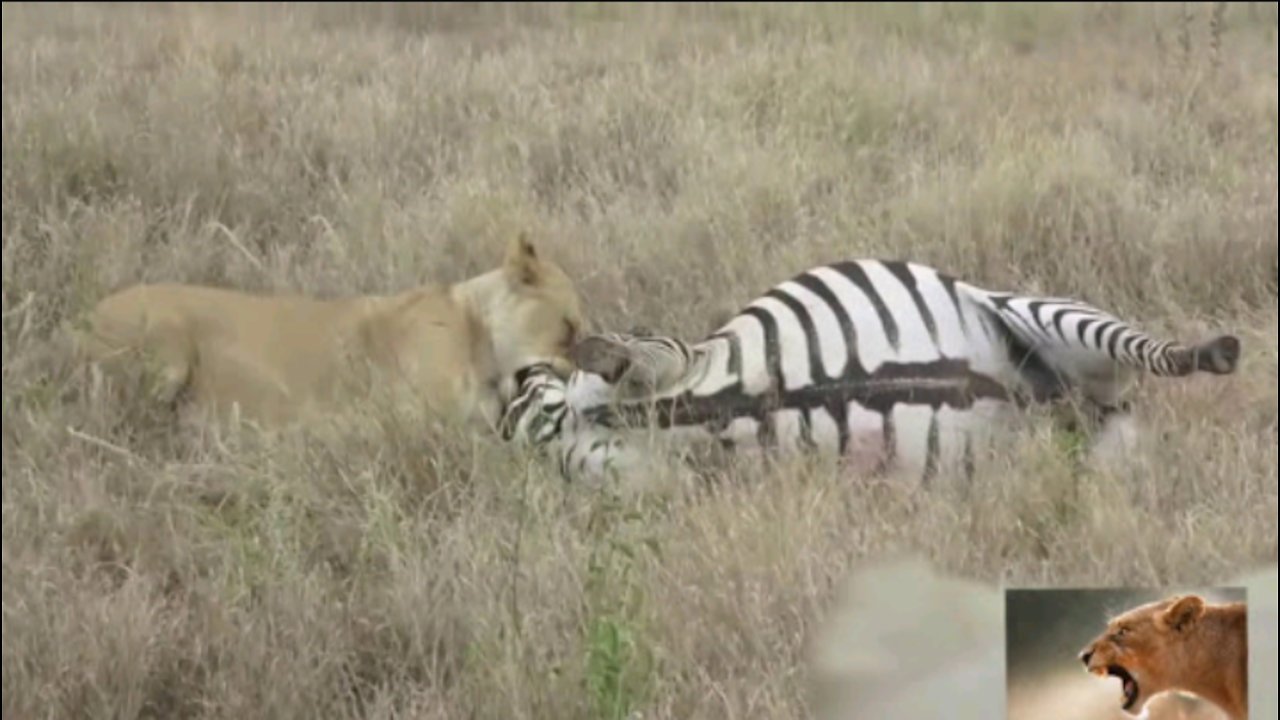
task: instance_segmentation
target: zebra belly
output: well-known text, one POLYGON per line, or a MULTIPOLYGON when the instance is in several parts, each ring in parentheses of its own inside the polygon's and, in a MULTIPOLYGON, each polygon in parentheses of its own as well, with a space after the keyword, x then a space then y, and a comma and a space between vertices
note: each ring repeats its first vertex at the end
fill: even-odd
POLYGON ((888 469, 919 478, 924 484, 941 474, 961 473, 967 476, 973 475, 977 455, 1003 415, 1013 406, 1004 401, 983 400, 964 410, 947 406, 897 405, 885 420, 893 425, 891 432, 886 432, 886 444, 891 448, 888 469))
POLYGON ((843 410, 843 434, 838 419, 825 407, 803 409, 783 408, 760 417, 737 417, 715 436, 734 450, 772 451, 782 454, 810 453, 839 458, 843 466, 855 475, 866 476, 886 472, 903 472, 927 480, 939 473, 960 470, 970 474, 980 445, 1011 406, 1006 401, 982 399, 967 408, 898 403, 884 413, 869 409, 857 402, 849 402, 843 410))

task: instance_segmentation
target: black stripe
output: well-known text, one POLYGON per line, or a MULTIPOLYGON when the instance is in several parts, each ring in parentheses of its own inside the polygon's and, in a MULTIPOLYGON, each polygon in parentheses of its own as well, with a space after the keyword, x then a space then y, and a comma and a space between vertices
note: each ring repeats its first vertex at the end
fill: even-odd
POLYGON ((1137 342, 1136 350, 1142 358, 1147 359, 1151 357, 1148 351, 1152 342, 1151 338, 1145 335, 1137 342))
POLYGON ((777 439, 777 433, 774 425, 774 421, 776 414, 772 412, 765 412, 756 418, 757 426, 756 430, 757 438, 760 447, 766 449, 771 449, 775 448, 777 439))
POLYGON ((918 287, 918 280, 906 263, 899 261, 881 263, 904 286, 915 304, 933 342, 935 347, 940 351, 937 324, 918 287))
POLYGON ((1165 344, 1161 347, 1160 352, 1151 357, 1149 364, 1158 372, 1166 375, 1171 373, 1172 358, 1169 357, 1168 344, 1165 344))
POLYGON ((1047 304, 1043 301, 1033 299, 1028 301, 1026 304, 1027 309, 1036 327, 1044 337, 1051 337, 1052 333, 1044 318, 1040 314, 1040 309, 1047 304))
POLYGON ((551 374, 550 364, 543 362, 536 362, 519 368, 514 372, 514 377, 517 387, 522 387, 532 376, 546 376, 551 374))
POLYGON ((896 435, 896 430, 892 415, 892 408, 889 412, 881 413, 882 421, 882 438, 884 455, 877 467, 876 473, 886 472, 893 464, 897 456, 896 435))
POLYGON ((978 306, 977 311, 979 325, 983 334, 982 340, 991 345, 998 345, 1002 343, 1010 345, 1016 344, 1023 348, 1026 344, 1020 334, 1006 322, 998 310, 994 311, 984 306, 978 306))
POLYGON ((1000 325, 1021 338, 1025 342, 1031 342, 1038 344, 1037 337, 1042 333, 1038 333, 1033 312, 1030 319, 1012 303, 1012 298, 1008 298, 1001 302, 997 303, 998 311, 996 318, 1000 321, 1000 325))
POLYGON ((880 294, 874 286, 859 263, 850 261, 833 264, 830 268, 845 276, 863 292, 872 304, 877 314, 890 345, 896 353, 900 348, 898 326, 880 294))
POLYGON ((922 484, 927 486, 937 473, 940 449, 938 414, 935 409, 931 414, 927 438, 926 455, 922 479, 922 484))
POLYGON ((763 333, 766 364, 766 368, 770 379, 770 390, 779 391, 786 387, 782 375, 780 355, 780 345, 777 321, 772 314, 761 308, 752 306, 746 309, 742 314, 755 318, 759 323, 763 333))
POLYGON ((964 311, 964 307, 961 303, 955 286, 956 282, 955 278, 951 276, 938 273, 937 277, 948 293, 957 312, 961 329, 967 340, 968 336, 968 329, 964 311))
POLYGON ((1036 351, 1028 340, 1025 333, 1017 333, 1013 327, 1001 321, 1005 317, 1018 317, 1012 313, 1002 315, 983 307, 980 316, 984 321, 981 325, 988 334, 987 341, 994 345, 1002 343, 1007 350, 1007 357, 1029 390, 1033 401, 1039 402, 1055 397, 1061 393, 1063 384, 1055 371, 1049 366, 1040 353, 1036 351))
POLYGON ((990 293, 988 296, 989 300, 1000 310, 1007 310, 1015 296, 1007 293, 990 293))
POLYGON ((844 377, 865 374, 859 359, 856 330, 850 317, 835 293, 827 283, 812 273, 806 273, 795 278, 795 282, 814 293, 829 307, 836 319, 842 334, 847 362, 843 372, 844 377))
POLYGON ((718 340, 727 343, 728 347, 728 355, 726 373, 732 378, 740 378, 741 372, 741 352, 739 339, 736 332, 722 332, 711 336, 710 340, 718 340))
POLYGON ((964 450, 964 459, 963 459, 965 478, 969 483, 973 482, 976 476, 976 465, 972 443, 972 436, 966 431, 964 450))
POLYGON ((1075 311, 1071 308, 1061 308, 1053 312, 1052 317, 1052 323, 1058 334, 1064 344, 1069 342, 1065 334, 1064 321, 1067 316, 1075 311))
POLYGON ((767 292, 765 296, 775 299, 787 307, 795 315, 805 334, 807 355, 812 382, 823 383, 831 379, 826 373, 821 356, 821 342, 813 319, 808 310, 801 301, 779 288, 775 287, 767 292))
POLYGON ((1112 321, 1105 319, 1098 319, 1096 325, 1097 329, 1094 334, 1094 338, 1090 344, 1091 349, 1096 350, 1101 350, 1104 344, 1103 337, 1108 328, 1112 326, 1112 321))
POLYGON ((1099 329, 1095 341, 1095 349, 1101 352, 1106 352, 1106 348, 1112 332, 1118 332, 1119 328, 1118 324, 1114 321, 1105 319, 1099 322, 1099 329))
POLYGON ((1134 348, 1141 338, 1135 334, 1129 334, 1122 343, 1122 347, 1125 354, 1131 358, 1135 358, 1136 357, 1133 351, 1134 348))
POLYGON ((568 415, 567 410, 558 414, 554 422, 554 432, 552 433, 552 437, 558 436, 562 433, 564 422, 568 415))
POLYGON ((1122 335, 1125 335, 1125 328, 1120 324, 1116 322, 1116 332, 1112 334, 1107 344, 1107 352, 1110 357, 1114 359, 1117 358, 1116 349, 1122 335))
POLYGON ((805 407, 800 410, 800 419, 799 428, 800 442, 803 447, 809 450, 814 450, 818 447, 813 437, 811 408, 805 407))
POLYGON ((1098 321, 1093 317, 1086 317, 1077 324, 1077 339, 1081 346, 1088 347, 1088 343, 1086 337, 1088 328, 1098 321))
POLYGON ((838 450, 841 458, 847 453, 850 440, 850 434, 848 424, 848 407, 846 402, 838 398, 829 398, 824 406, 836 425, 838 436, 838 450))

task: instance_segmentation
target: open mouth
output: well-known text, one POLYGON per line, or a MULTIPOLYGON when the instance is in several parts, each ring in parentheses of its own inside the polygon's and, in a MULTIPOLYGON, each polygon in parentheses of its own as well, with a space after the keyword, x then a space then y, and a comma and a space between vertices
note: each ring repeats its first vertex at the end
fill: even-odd
POLYGON ((1136 679, 1120 665, 1108 665, 1105 672, 1109 675, 1121 679, 1124 701, 1121 709, 1128 711, 1134 706, 1138 699, 1139 695, 1139 688, 1136 679))

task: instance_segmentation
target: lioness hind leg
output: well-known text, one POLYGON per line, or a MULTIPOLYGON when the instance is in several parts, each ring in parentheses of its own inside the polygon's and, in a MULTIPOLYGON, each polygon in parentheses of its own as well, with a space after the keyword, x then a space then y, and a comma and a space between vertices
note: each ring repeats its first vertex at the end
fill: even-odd
POLYGON ((139 383, 150 400, 164 406, 172 406, 191 382, 193 354, 187 336, 178 325, 151 328, 142 338, 134 337, 126 339, 91 330, 80 335, 81 352, 96 370, 132 378, 139 383))
POLYGON ((193 354, 186 336, 179 328, 170 327, 161 329, 150 339, 149 347, 146 353, 149 386, 148 393, 152 400, 161 405, 166 407, 175 405, 183 392, 189 385, 192 373, 193 354))

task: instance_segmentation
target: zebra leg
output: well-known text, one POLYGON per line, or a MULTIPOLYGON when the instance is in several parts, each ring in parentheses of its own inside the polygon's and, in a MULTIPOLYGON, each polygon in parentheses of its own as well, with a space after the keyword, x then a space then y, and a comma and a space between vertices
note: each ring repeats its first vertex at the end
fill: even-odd
POLYGON ((855 479, 864 479, 881 476, 893 469, 893 448, 889 446, 884 434, 880 431, 851 432, 844 454, 839 458, 842 471, 855 479))
POLYGON ((1048 365, 1076 380, 1091 379, 1098 385, 1117 368, 1148 372, 1159 377, 1182 377, 1201 371, 1222 375, 1234 373, 1241 351, 1240 339, 1232 335, 1223 335, 1195 346, 1158 339, 1105 311, 1083 302, 1068 298, 1034 297, 991 292, 964 285, 966 294, 988 310, 1016 340, 1012 344, 1035 352, 1048 365))
POLYGON ((1101 426, 1090 444, 1088 455, 1088 462, 1097 467, 1116 469, 1137 459, 1142 432, 1136 417, 1129 412, 1127 406, 1123 409, 1112 409, 1106 412, 1101 420, 1101 426))
POLYGON ((1111 405, 1105 405, 1086 398, 1081 400, 1065 399, 1052 403, 1050 417, 1056 431, 1079 437, 1085 440, 1079 448, 1079 455, 1074 455, 1076 460, 1095 467, 1104 467, 1115 470, 1137 457, 1142 430, 1130 402, 1120 401, 1111 405))
POLYGON ((597 375, 614 388, 614 395, 619 399, 634 399, 647 397, 666 390, 686 376, 690 369, 692 355, 687 344, 673 337, 616 333, 590 335, 575 345, 570 354, 571 360, 580 370, 597 375))

